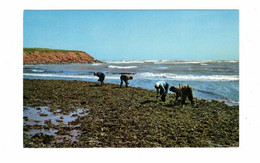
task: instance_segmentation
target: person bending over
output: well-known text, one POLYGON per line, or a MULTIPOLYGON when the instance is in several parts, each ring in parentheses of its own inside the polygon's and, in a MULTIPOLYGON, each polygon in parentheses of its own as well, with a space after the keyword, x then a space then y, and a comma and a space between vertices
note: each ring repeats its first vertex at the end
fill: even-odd
POLYGON ((105 78, 105 74, 101 72, 94 72, 94 75, 99 77, 98 81, 102 82, 101 83, 102 86, 105 78))
POLYGON ((120 86, 121 89, 123 82, 124 81, 126 85, 126 87, 128 87, 128 83, 129 85, 128 80, 132 80, 134 78, 132 76, 123 74, 120 76, 121 83, 120 86))
POLYGON ((178 87, 171 86, 173 87, 170 88, 170 92, 171 91, 176 93, 176 97, 175 101, 177 101, 178 98, 181 97, 182 103, 183 104, 184 104, 187 97, 188 97, 188 98, 191 102, 191 104, 194 104, 193 98, 193 94, 192 87, 191 87, 188 85, 180 85, 180 83, 178 87))
POLYGON ((160 91, 160 95, 160 96, 162 100, 164 102, 165 102, 167 93, 168 93, 168 90, 169 84, 163 81, 160 81, 156 83, 154 87, 155 87, 157 91, 157 95, 156 98, 160 97, 159 96, 159 95, 158 95, 160 91))

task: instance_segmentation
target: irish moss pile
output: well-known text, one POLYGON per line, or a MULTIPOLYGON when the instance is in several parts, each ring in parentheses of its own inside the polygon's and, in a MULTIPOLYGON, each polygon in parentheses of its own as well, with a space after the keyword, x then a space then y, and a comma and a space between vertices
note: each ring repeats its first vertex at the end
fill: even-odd
MULTIPOLYGON (((44 125, 24 125, 24 147, 123 147, 237 147, 239 144, 239 111, 238 106, 229 106, 222 102, 201 100, 195 98, 193 106, 187 100, 185 105, 181 105, 180 100, 175 104, 174 94, 168 94, 165 103, 155 97, 157 92, 139 88, 127 87, 119 88, 119 85, 105 83, 101 88, 97 83, 80 81, 44 80, 34 80, 24 79, 24 110, 28 107, 49 107, 51 112, 55 112, 59 111, 59 114, 67 115, 79 108, 87 108, 88 114, 81 116, 75 114, 76 120, 72 121, 67 124, 62 123, 62 117, 57 121, 58 125, 47 119, 44 125), (38 129, 44 131, 57 131, 52 134, 46 134, 43 132, 32 135, 26 133, 34 129, 38 129)), ((28 117, 24 117, 24 121, 29 121, 28 117)))

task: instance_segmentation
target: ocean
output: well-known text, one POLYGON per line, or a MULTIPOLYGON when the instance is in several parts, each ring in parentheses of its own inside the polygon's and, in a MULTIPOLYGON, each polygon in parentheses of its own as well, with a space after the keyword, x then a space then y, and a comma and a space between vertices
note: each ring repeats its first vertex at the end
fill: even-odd
POLYGON ((124 73, 132 75, 134 79, 129 81, 129 86, 138 87, 155 90, 154 85, 157 82, 162 80, 168 82, 170 86, 177 86, 180 84, 187 84, 194 88, 193 95, 200 99, 225 101, 229 105, 239 105, 239 61, 185 61, 163 60, 146 60, 132 61, 123 60, 118 61, 116 60, 106 61, 102 61, 102 63, 82 64, 75 63, 71 64, 48 64, 26 65, 23 66, 23 77, 27 79, 70 80, 97 81, 98 77, 94 76, 92 72, 104 72, 106 75, 104 83, 109 83, 120 84, 120 75, 124 73))

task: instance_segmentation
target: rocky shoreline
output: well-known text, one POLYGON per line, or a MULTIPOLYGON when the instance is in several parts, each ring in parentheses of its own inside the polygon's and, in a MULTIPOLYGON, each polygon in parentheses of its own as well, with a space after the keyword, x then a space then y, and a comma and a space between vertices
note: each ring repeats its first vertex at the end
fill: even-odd
POLYGON ((194 98, 194 106, 187 100, 185 106, 179 101, 175 103, 174 94, 168 94, 165 103, 156 98, 156 93, 155 91, 132 87, 124 88, 119 88, 119 85, 105 83, 102 87, 94 82, 74 81, 52 80, 36 80, 24 79, 23 83, 24 93, 23 100, 24 98, 24 147, 28 148, 43 147, 154 147, 239 147, 239 106, 229 106, 224 103, 214 100, 210 101, 194 98), (30 110, 39 114, 40 120, 36 120, 29 116, 30 110))

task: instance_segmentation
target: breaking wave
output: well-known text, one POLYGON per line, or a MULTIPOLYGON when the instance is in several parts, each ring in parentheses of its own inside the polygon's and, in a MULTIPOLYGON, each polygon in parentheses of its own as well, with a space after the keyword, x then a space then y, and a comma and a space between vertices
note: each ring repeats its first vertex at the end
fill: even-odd
POLYGON ((152 79, 152 80, 156 78, 159 79, 163 78, 168 80, 185 81, 235 81, 239 80, 239 76, 237 75, 203 75, 199 76, 193 75, 180 75, 169 73, 151 73, 147 72, 145 73, 140 73, 136 75, 137 77, 142 78, 148 79, 152 79))
POLYGON ((158 67, 159 70, 163 70, 168 69, 168 67, 158 67))
POLYGON ((215 92, 208 91, 199 89, 193 87, 193 89, 203 93, 210 94, 214 96, 219 98, 220 99, 228 102, 229 103, 235 104, 239 104, 239 102, 231 99, 223 95, 219 94, 215 92))
POLYGON ((105 61, 102 61, 106 63, 118 64, 122 64, 137 63, 144 63, 144 61, 142 60, 109 60, 105 61))
POLYGON ((146 63, 163 64, 192 64, 215 63, 222 63, 220 62, 226 63, 224 62, 229 63, 237 63, 240 61, 232 60, 217 60, 215 61, 209 60, 195 61, 197 60, 192 61, 186 60, 104 60, 103 62, 107 63, 118 64, 123 64, 138 63, 136 64, 141 63, 139 64, 146 63))
POLYGON ((94 66, 98 66, 104 64, 102 63, 93 63, 90 65, 94 66))
POLYGON ((112 68, 123 69, 134 69, 138 67, 136 66, 119 66, 109 65, 108 68, 112 68))
POLYGON ((33 69, 30 71, 35 72, 44 72, 46 70, 33 69))
MULTIPOLYGON (((43 74, 27 73, 22 74, 25 76, 38 77, 42 77, 57 78, 66 78, 64 79, 68 78, 83 79, 97 79, 99 78, 93 75, 72 75, 56 74, 43 74)), ((119 79, 119 77, 115 76, 106 76, 105 79, 119 79)))
MULTIPOLYGON (((199 76, 193 75, 180 75, 169 73, 154 73, 144 72, 146 73, 141 73, 133 74, 133 75, 135 79, 154 80, 164 80, 183 81, 238 81, 240 76, 236 75, 203 75, 199 76)), ((41 73, 25 73, 22 75, 27 76, 37 77, 60 78, 76 78, 85 79, 96 79, 97 77, 92 75, 78 74, 74 75, 66 74, 59 74, 41 73)), ((114 75, 107 74, 106 77, 106 79, 119 79, 119 76, 122 74, 112 74, 114 75)))

